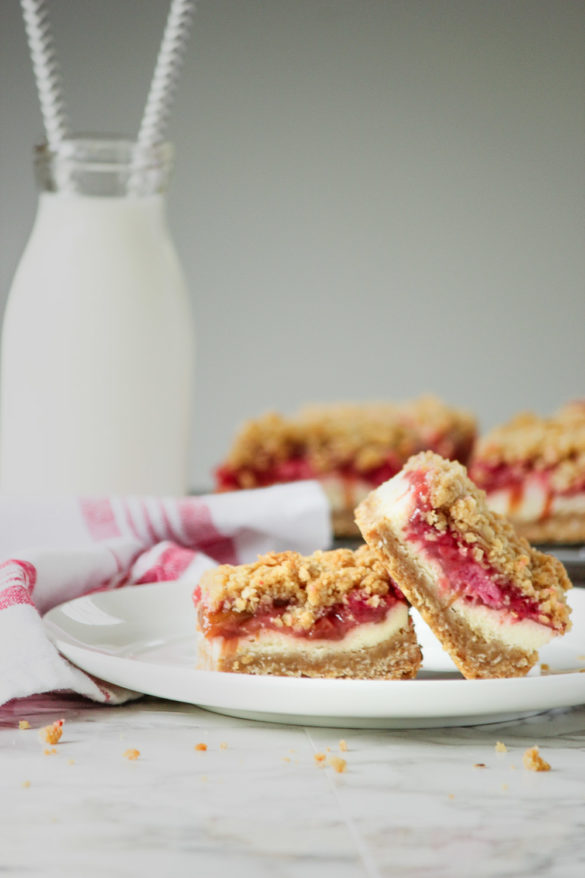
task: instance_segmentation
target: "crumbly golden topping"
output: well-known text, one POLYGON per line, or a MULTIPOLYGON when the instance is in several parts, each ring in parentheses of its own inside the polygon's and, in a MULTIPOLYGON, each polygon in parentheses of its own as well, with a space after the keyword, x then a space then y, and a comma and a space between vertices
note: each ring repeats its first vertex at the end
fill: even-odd
POLYGON ((472 472, 476 466, 520 465, 528 469, 541 470, 551 470, 551 483, 554 488, 561 491, 583 482, 585 478, 585 401, 577 401, 566 405, 551 417, 542 417, 531 412, 523 412, 504 424, 493 429, 478 441, 473 457, 472 472))
POLYGON ((572 586, 563 565, 557 558, 534 549, 527 540, 519 536, 509 520, 488 508, 485 493, 468 478, 466 470, 461 464, 445 460, 432 452, 423 452, 410 459, 403 472, 424 472, 431 508, 425 515, 427 522, 439 533, 452 532, 461 546, 466 547, 469 557, 487 569, 494 570, 509 580, 522 595, 537 602, 543 620, 552 623, 556 629, 568 628, 570 612, 563 593, 572 586))
POLYGON ((384 463, 392 452, 400 465, 414 452, 427 447, 435 447, 446 455, 467 454, 475 435, 476 426, 474 417, 470 413, 449 406, 433 396, 424 396, 419 399, 398 404, 380 402, 319 405, 307 406, 291 418, 272 412, 246 423, 237 436, 226 461, 230 468, 241 471, 240 483, 247 488, 255 485, 255 472, 265 472, 278 463, 294 457, 305 457, 317 474, 350 464, 360 472, 366 472, 384 463))
POLYGON ((329 406, 307 407, 300 412, 296 424, 299 431, 303 436, 304 453, 317 473, 324 472, 351 463, 358 471, 363 472, 380 465, 387 459, 389 452, 393 452, 400 461, 408 457, 413 445, 413 438, 399 421, 396 406, 380 404, 359 405, 355 404, 341 404, 329 406))
POLYGON ((303 556, 295 552, 270 553, 259 557, 256 562, 241 566, 224 565, 206 572, 200 580, 201 602, 207 611, 213 612, 226 609, 243 614, 253 614, 265 608, 270 609, 274 604, 287 605, 287 610, 280 618, 285 626, 305 630, 310 629, 322 610, 344 601, 349 593, 358 586, 370 606, 377 607, 388 592, 394 593, 393 584, 383 565, 369 547, 363 546, 354 551, 346 549, 316 552, 309 556, 303 556))

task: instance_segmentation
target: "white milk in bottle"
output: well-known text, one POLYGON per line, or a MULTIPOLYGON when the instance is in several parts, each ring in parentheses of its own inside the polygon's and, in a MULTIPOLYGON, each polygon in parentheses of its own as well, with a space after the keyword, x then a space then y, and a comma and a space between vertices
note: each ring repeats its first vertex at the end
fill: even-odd
POLYGON ((136 155, 132 143, 123 140, 70 138, 53 154, 45 147, 37 149, 37 174, 41 188, 36 220, 9 294, 2 332, 0 386, 0 491, 9 494, 184 494, 188 489, 188 458, 193 390, 194 334, 188 291, 166 222, 165 195, 171 163, 171 147, 167 143, 136 155))

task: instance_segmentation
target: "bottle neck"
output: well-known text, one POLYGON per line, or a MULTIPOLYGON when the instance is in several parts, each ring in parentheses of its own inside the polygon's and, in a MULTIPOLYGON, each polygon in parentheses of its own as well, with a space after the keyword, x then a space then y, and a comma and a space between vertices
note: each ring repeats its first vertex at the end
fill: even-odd
POLYGON ((35 166, 37 182, 41 193, 64 193, 103 198, 144 197, 164 194, 167 190, 172 167, 173 151, 171 144, 163 143, 152 147, 139 149, 133 141, 119 138, 91 137, 73 137, 65 140, 53 151, 45 143, 35 148, 35 166))

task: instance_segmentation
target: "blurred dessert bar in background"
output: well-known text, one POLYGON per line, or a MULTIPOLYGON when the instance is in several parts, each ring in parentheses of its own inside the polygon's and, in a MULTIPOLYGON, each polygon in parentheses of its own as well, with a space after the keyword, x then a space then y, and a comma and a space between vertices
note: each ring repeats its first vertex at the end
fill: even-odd
POLYGON ((494 429, 478 440, 470 465, 470 475, 477 485, 486 491, 489 505, 492 509, 509 517, 520 533, 534 543, 576 543, 585 541, 585 401, 577 401, 566 405, 551 417, 541 417, 532 413, 519 414, 507 423, 494 429))
POLYGON ((401 403, 381 402, 316 405, 306 407, 293 417, 270 413, 246 423, 236 437, 226 460, 216 471, 216 488, 221 491, 245 489, 304 479, 318 479, 330 500, 334 533, 339 537, 357 536, 358 532, 354 520, 354 508, 371 490, 398 472, 412 454, 429 449, 447 458, 467 463, 476 437, 476 422, 473 414, 449 406, 432 395, 401 403))
POLYGON ((294 552, 271 553, 260 557, 256 562, 240 566, 224 565, 204 573, 193 595, 198 621, 198 666, 202 669, 242 673, 313 677, 386 678, 414 678, 420 666, 422 657, 406 601, 375 554, 365 545, 354 552, 348 549, 316 552, 307 557, 294 552))

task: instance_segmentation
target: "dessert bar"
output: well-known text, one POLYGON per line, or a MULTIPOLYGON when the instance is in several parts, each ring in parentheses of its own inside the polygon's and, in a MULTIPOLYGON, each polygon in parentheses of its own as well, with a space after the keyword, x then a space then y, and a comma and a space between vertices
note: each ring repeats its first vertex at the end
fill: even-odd
POLYGON ((431 395, 404 403, 335 404, 307 407, 291 418, 273 412, 246 423, 237 436, 226 460, 216 471, 216 486, 220 491, 267 486, 276 483, 307 479, 319 479, 331 503, 333 530, 337 536, 357 536, 353 513, 355 506, 375 487, 395 474, 413 453, 430 448, 445 457, 467 462, 476 434, 475 420, 469 413, 451 407, 431 395))
POLYGON ((369 494, 356 510, 356 519, 365 540, 377 553, 395 582, 429 625, 461 671, 467 678, 524 676, 538 659, 538 649, 557 635, 563 634, 570 625, 565 590, 571 587, 565 569, 559 560, 534 549, 525 539, 517 535, 511 522, 488 508, 484 493, 469 479, 464 467, 428 451, 411 457, 400 473, 369 494))
POLYGON ((524 413, 485 435, 478 443, 470 464, 470 476, 487 494, 489 504, 492 509, 508 516, 519 532, 534 543, 572 543, 585 541, 585 402, 576 402, 565 406, 552 417, 544 418, 531 413, 524 413))
POLYGON ((303 556, 294 552, 271 553, 259 557, 256 562, 240 566, 224 565, 204 573, 193 595, 198 621, 198 668, 252 674, 318 677, 382 678, 413 678, 422 661, 405 597, 395 586, 377 557, 366 545, 357 550, 340 549, 303 556))

